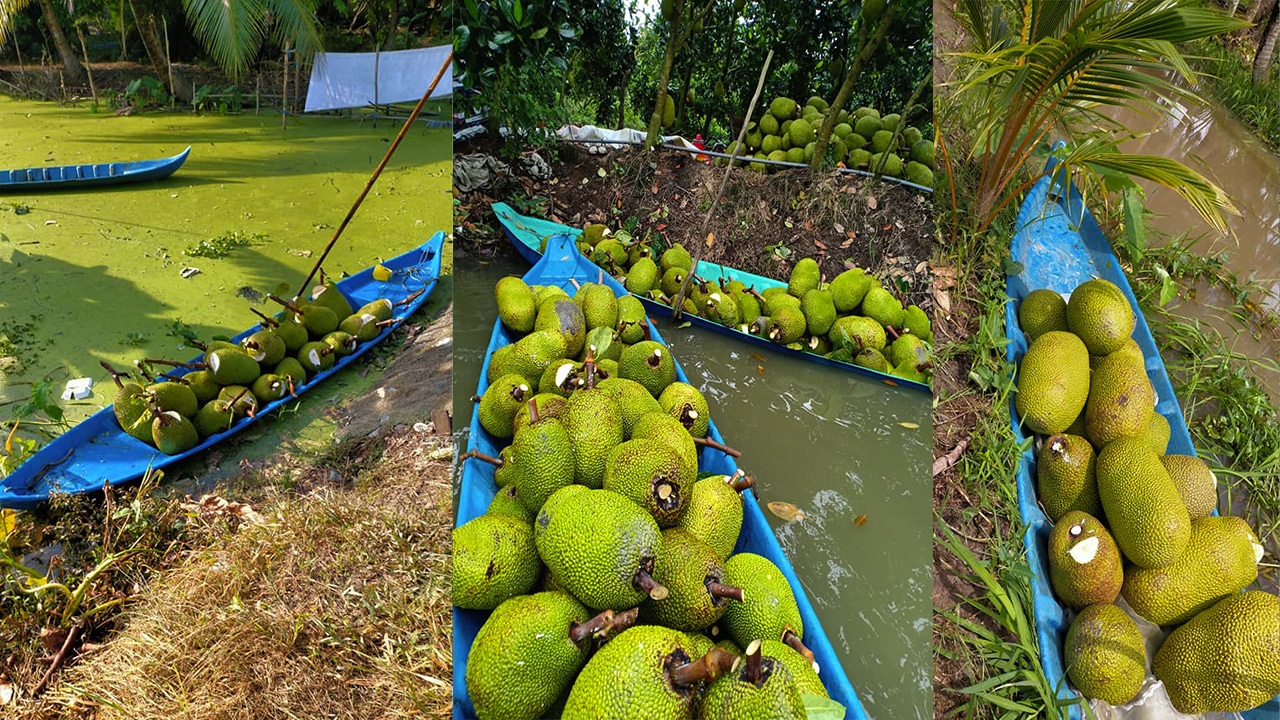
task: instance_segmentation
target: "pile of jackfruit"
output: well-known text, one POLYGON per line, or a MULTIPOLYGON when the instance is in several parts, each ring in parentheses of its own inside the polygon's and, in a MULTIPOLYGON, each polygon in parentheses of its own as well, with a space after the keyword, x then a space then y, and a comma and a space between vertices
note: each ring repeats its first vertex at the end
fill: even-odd
MULTIPOLYGON (((882 157, 887 155, 883 170, 884 175, 902 178, 925 187, 933 188, 934 143, 914 127, 905 127, 894 137, 902 118, 897 114, 881 115, 876 108, 862 107, 851 113, 842 109, 838 113, 827 150, 830 162, 848 167, 873 170, 879 167, 882 157)), ((830 112, 828 105, 821 97, 813 96, 803 106, 788 98, 775 99, 758 122, 749 123, 743 147, 738 148, 739 164, 761 172, 782 167, 750 162, 752 158, 808 164, 813 158, 818 133, 830 112)), ((725 153, 732 155, 737 145, 736 140, 725 153)), ((723 166, 728 160, 720 157, 717 162, 723 166)))
MULTIPOLYGON (((931 348, 932 332, 928 316, 918 305, 904 305, 891 288, 884 287, 877 278, 859 268, 847 270, 824 284, 816 260, 806 258, 799 260, 790 272, 788 284, 758 290, 738 280, 712 282, 695 276, 683 304, 683 311, 793 349, 927 384, 932 374, 931 348)), ((632 294, 671 307, 692 266, 691 256, 679 242, 657 253, 647 241, 622 241, 602 224, 589 225, 578 239, 578 250, 611 275, 632 294)), ((545 252, 545 238, 540 251, 545 252)))
POLYGON ((312 377, 331 368, 339 359, 355 352, 359 344, 375 339, 393 319, 394 305, 382 298, 355 310, 336 285, 320 283, 309 297, 292 302, 269 296, 285 308, 271 317, 259 313, 261 320, 257 330, 238 343, 219 340, 196 344, 205 354, 194 364, 154 359, 139 363, 135 370, 140 380, 104 364, 118 387, 112 405, 117 422, 126 433, 172 456, 195 448, 202 440, 227 431, 239 420, 253 416, 260 407, 292 395, 312 377), (152 373, 152 365, 176 367, 189 371, 179 375, 152 373))
POLYGON ((1077 612, 1066 634, 1063 659, 1070 681, 1086 697, 1119 706, 1137 699, 1146 682, 1147 652, 1137 623, 1116 601, 1120 596, 1135 615, 1171 631, 1149 663, 1155 679, 1162 682, 1175 708, 1182 713, 1235 712, 1253 709, 1280 692, 1280 601, 1275 594, 1245 589, 1255 582, 1264 548, 1243 518, 1212 516, 1218 501, 1216 477, 1207 465, 1197 457, 1167 454, 1172 430, 1166 418, 1155 410, 1156 398, 1141 349, 1131 336, 1136 319, 1124 292, 1107 280, 1093 279, 1076 286, 1068 298, 1043 288, 1028 293, 1018 308, 1019 322, 1030 343, 1018 369, 1016 407, 1024 425, 1043 437, 1036 459, 1037 499, 1054 525, 1047 544, 1050 582, 1060 602, 1077 612))
POLYGON ((495 286, 499 318, 514 341, 491 353, 477 411, 481 428, 502 448, 497 458, 472 451, 462 461, 492 463, 498 490, 486 513, 456 528, 453 535, 453 601, 460 608, 491 611, 469 650, 464 681, 481 720, 778 717, 804 719, 806 702, 830 702, 804 638, 804 626, 793 592, 780 569, 762 555, 735 551, 745 515, 741 492, 751 485, 750 477, 699 472, 699 454, 729 450, 706 439, 711 418, 707 400, 697 388, 677 380, 676 362, 665 345, 653 340, 640 301, 593 282, 582 285, 571 298, 560 286, 529 286, 518 277, 506 277, 495 286))

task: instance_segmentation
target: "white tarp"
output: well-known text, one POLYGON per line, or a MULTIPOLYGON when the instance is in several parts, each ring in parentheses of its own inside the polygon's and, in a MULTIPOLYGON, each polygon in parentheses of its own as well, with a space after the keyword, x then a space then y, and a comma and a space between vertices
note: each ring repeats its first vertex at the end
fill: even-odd
MULTIPOLYGON (((579 126, 567 125, 557 130, 557 136, 563 139, 600 141, 601 145, 608 145, 612 149, 618 149, 628 145, 641 144, 646 140, 647 133, 638 129, 626 128, 617 130, 588 125, 579 126)), ((696 145, 682 137, 673 135, 662 137, 665 143, 680 145, 692 149, 696 149, 696 145)))
MULTIPOLYGON (((420 100, 449 54, 451 46, 436 47, 376 53, 317 53, 313 64, 305 109, 311 111, 365 107, 372 103, 385 104, 420 100)), ((452 95, 452 67, 445 72, 432 95, 433 99, 452 95)))

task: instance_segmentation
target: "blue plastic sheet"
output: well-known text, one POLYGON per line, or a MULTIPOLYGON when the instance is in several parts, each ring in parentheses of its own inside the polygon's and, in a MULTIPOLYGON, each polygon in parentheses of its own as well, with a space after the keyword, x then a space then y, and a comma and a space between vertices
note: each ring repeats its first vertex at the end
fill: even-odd
MULTIPOLYGON (((752 490, 744 492, 744 521, 735 552, 752 552, 766 557, 780 568, 794 592, 804 625, 804 642, 813 652, 820 668, 820 676, 832 699, 846 706, 848 720, 861 720, 867 716, 791 565, 767 522, 752 490)), ((558 235, 548 242, 549 251, 523 278, 529 285, 558 285, 571 294, 577 291, 570 281, 574 279, 581 283, 598 281, 599 269, 579 253, 573 240, 565 235, 558 235)), ((465 685, 467 657, 476 634, 490 613, 454 607, 453 637, 454 681, 454 719, 471 720, 476 716, 465 685)), ((470 460, 464 465, 457 507, 457 521, 460 525, 485 513, 497 489, 494 479, 494 467, 486 462, 470 460)), ((468 448, 496 457, 507 442, 498 440, 480 426, 477 405, 471 419, 468 448)), ((716 450, 702 448, 699 459, 699 471, 731 475, 738 469, 732 458, 716 450)), ((516 340, 500 322, 496 321, 477 390, 482 395, 490 383, 487 374, 488 357, 497 349, 516 340)), ((620 297, 626 294, 626 290, 606 275, 603 281, 620 297)), ((712 420, 708 435, 709 439, 724 442, 712 420)), ((678 380, 688 383, 688 378, 677 363, 678 380)), ((655 327, 651 339, 663 342, 655 327)))

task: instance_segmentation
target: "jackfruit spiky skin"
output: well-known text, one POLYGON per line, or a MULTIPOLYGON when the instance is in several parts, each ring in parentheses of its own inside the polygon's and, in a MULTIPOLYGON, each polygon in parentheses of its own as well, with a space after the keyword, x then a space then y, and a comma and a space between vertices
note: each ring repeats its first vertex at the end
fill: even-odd
POLYGON ((904 365, 919 366, 929 361, 929 352, 927 344, 919 338, 909 333, 903 333, 890 346, 886 356, 888 361, 895 366, 904 365))
POLYGON ((785 120, 795 117, 798 107, 796 101, 783 97, 781 97, 774 100, 770 106, 770 114, 779 120, 785 120))
POLYGON ((816 335, 826 335, 837 318, 837 313, 831 291, 824 289, 811 289, 802 296, 801 308, 805 318, 808 333, 816 335))
POLYGON ((1069 331, 1066 318, 1066 302, 1060 294, 1047 289, 1037 289, 1032 291, 1023 299, 1018 308, 1019 324, 1031 343, 1048 331, 1069 331))
POLYGON ((776 343, 784 345, 798 341, 805 335, 807 326, 804 313, 800 308, 792 305, 784 305, 776 310, 770 317, 767 335, 770 340, 776 343))
MULTIPOLYGON (((213 379, 213 373, 208 370, 195 370, 183 376, 185 383, 195 395, 199 404, 202 405, 217 397, 220 387, 213 379)), ((295 385, 300 386, 306 381, 305 372, 297 362, 295 358, 288 357, 281 360, 273 371, 275 374, 282 375, 288 374, 295 378, 295 385), (289 370, 294 370, 296 365, 296 375, 291 372, 281 372, 280 367, 286 363, 291 363, 285 367, 289 370)))
POLYGON ((479 720, 538 720, 569 686, 589 657, 590 645, 579 646, 569 638, 569 629, 590 619, 590 614, 582 604, 566 592, 545 592, 511 598, 499 605, 481 627, 468 653, 466 676, 467 689, 479 720))
POLYGON ((888 361, 880 351, 874 348, 864 348, 855 356, 851 358, 853 364, 880 372, 887 372, 889 365, 888 361))
POLYGON ((664 274, 671 268, 677 267, 686 272, 690 269, 692 262, 692 258, 688 252, 682 245, 677 243, 672 246, 663 252, 660 261, 661 268, 664 274))
POLYGON ((1067 605, 1077 608, 1113 602, 1120 592, 1124 580, 1123 563, 1119 549, 1101 521, 1089 514, 1074 510, 1062 516, 1051 531, 1048 545, 1051 583, 1056 594, 1067 605))
POLYGON ((531 525, 536 517, 536 512, 530 511, 520 499, 517 489, 513 484, 499 489, 486 510, 486 515, 508 515, 531 525))
POLYGON ((1126 557, 1134 564, 1146 568, 1158 568, 1173 564, 1186 548, 1190 535, 1190 516, 1166 470, 1142 438, 1120 438, 1110 443, 1097 455, 1096 472, 1099 496, 1113 536, 1126 557))
POLYGON ((661 410, 680 420, 686 416, 685 407, 686 403, 696 415, 687 429, 693 437, 705 437, 709 428, 710 415, 709 407, 704 395, 696 388, 686 383, 680 382, 674 382, 666 387, 657 399, 661 410))
POLYGON ((674 451, 660 441, 646 438, 624 441, 610 450, 606 459, 603 488, 627 498, 649 513, 661 528, 673 527, 685 511, 694 476, 687 473, 681 460, 674 451))
POLYGON ((928 167, 920 163, 913 161, 908 161, 905 166, 904 174, 906 179, 910 182, 928 188, 933 188, 935 182, 933 171, 928 167))
POLYGON ((629 345, 639 342, 644 338, 646 315, 643 304, 635 298, 627 296, 619 299, 618 326, 619 340, 623 343, 629 345))
POLYGON ((883 130, 891 133, 896 131, 901 119, 900 114, 894 113, 881 116, 883 130))
POLYGON ((1203 460, 1196 457, 1179 455, 1161 455, 1161 462, 1170 476, 1192 519, 1209 517, 1217 506, 1217 482, 1216 477, 1203 460))
POLYGON ((224 432, 230 429, 236 418, 235 414, 228 403, 215 398, 204 404, 193 419, 193 423, 200 437, 204 438, 224 432))
MULTIPOLYGON (((207 354, 207 362, 216 382, 221 385, 250 385, 260 373, 259 364, 240 349, 233 350, 224 348, 212 351, 207 354)), ((311 343, 307 343, 300 352, 304 352, 311 343)))
POLYGON ((538 394, 552 394, 567 398, 577 386, 578 374, 573 360, 562 358, 551 363, 544 372, 537 385, 538 394))
POLYGON ((501 278, 495 286, 494 293, 500 319, 505 326, 517 333, 527 333, 532 331, 537 314, 536 298, 529 286, 520 278, 512 276, 501 278))
POLYGON ((617 402, 622 414, 624 438, 630 439, 634 427, 639 418, 651 412, 664 412, 660 403, 640 383, 624 378, 612 377, 597 384, 597 389, 611 394, 617 402))
POLYGON ((857 309, 866 293, 871 288, 871 279, 860 269, 850 269, 837 276, 829 284, 828 288, 832 295, 833 302, 837 311, 843 314, 852 312, 857 309))
POLYGON ((1090 387, 1085 409, 1085 427, 1088 438, 1098 448, 1120 437, 1145 437, 1153 412, 1155 397, 1142 361, 1134 359, 1125 353, 1114 353, 1100 359, 1090 373, 1090 387))
MULTIPOLYGON (((382 330, 376 325, 378 321, 374 315, 365 313, 356 313, 340 322, 338 329, 353 336, 360 342, 367 342, 378 336, 382 330)), ((284 341, 290 354, 296 353, 297 349, 305 342, 305 336, 300 341, 298 336, 292 330, 287 332, 282 329, 289 327, 298 327, 293 323, 281 323, 279 334, 284 341)), ((303 329, 303 337, 306 329, 303 329)))
POLYGON ((564 335, 566 343, 565 357, 576 357, 583 349, 587 328, 586 321, 581 308, 570 299, 552 298, 540 305, 534 328, 535 330, 555 330, 564 335))
POLYGON ((778 310, 783 307, 791 307, 799 310, 801 306, 801 300, 797 297, 789 294, 785 288, 770 288, 770 290, 775 290, 778 292, 767 292, 763 294, 765 300, 761 309, 763 314, 771 316, 777 313, 778 310))
POLYGON ((491 610, 510 597, 525 594, 533 587, 541 573, 541 567, 536 550, 531 526, 510 515, 481 515, 453 530, 453 574, 452 597, 454 604, 464 609, 491 610))
POLYGON ((338 322, 352 314, 353 309, 349 302, 338 287, 331 283, 323 283, 314 287, 311 295, 310 302, 328 309, 333 312, 338 322))
POLYGON ((194 392, 184 384, 173 382, 160 382, 150 384, 145 388, 145 392, 162 411, 173 411, 189 418, 195 415, 200 406, 197 398, 194 392))
MULTIPOLYGON (((872 157, 870 152, 860 148, 850 150, 847 166, 855 168, 867 168, 870 164, 872 157)), ((860 137, 855 134, 851 137, 860 137)))
POLYGON ((1086 697, 1099 699, 1113 705, 1121 705, 1134 699, 1140 690, 1145 674, 1146 655, 1142 636, 1133 620, 1119 607, 1111 604, 1099 604, 1085 607, 1068 628, 1064 647, 1063 658, 1071 683, 1086 697))
MULTIPOLYGON (((539 417, 543 419, 560 418, 568 400, 561 395, 550 393, 539 393, 532 398, 536 405, 539 417)), ((527 402, 522 404, 515 414, 513 422, 513 434, 528 425, 530 420, 530 416, 527 402)))
MULTIPOLYGON (((687 531, 676 526, 662 531, 662 542, 653 573, 654 578, 668 589, 668 595, 662 600, 645 599, 640 606, 642 621, 688 632, 703 630, 719 620, 732 600, 711 595, 707 587, 707 582, 723 583, 723 561, 711 547, 687 531)), ((705 654, 706 648, 696 648, 700 650, 705 654)))
POLYGON ((670 94, 664 96, 664 108, 662 114, 662 127, 666 128, 670 128, 674 122, 675 116, 675 108, 674 101, 670 94))
POLYGON ((914 144, 922 139, 922 133, 918 128, 908 127, 902 133, 902 147, 903 147, 909 150, 914 144))
POLYGON ((881 167, 881 158, 885 156, 883 153, 874 153, 871 159, 870 166, 874 169, 880 169, 884 176, 901 177, 904 172, 904 166, 900 157, 894 153, 889 152, 882 168, 881 167))
POLYGON ((537 512, 548 497, 560 488, 574 484, 576 476, 574 447, 562 423, 556 418, 540 418, 539 422, 527 425, 515 434, 512 445, 511 459, 519 470, 515 484, 521 500, 531 512, 537 512))
POLYGON ((1015 402, 1016 409, 1025 424, 1037 433, 1049 435, 1063 432, 1083 410, 1088 397, 1090 376, 1088 352, 1083 342, 1073 334, 1059 331, 1049 331, 1031 343, 1019 366, 1015 402))
POLYGON ((268 373, 260 376, 252 385, 251 391, 262 403, 267 403, 282 399, 288 392, 288 387, 283 378, 272 373, 268 373))
POLYGON ((583 315, 589 330, 600 328, 614 329, 617 325, 618 301, 611 288, 601 285, 593 284, 584 289, 582 300, 583 315))
POLYGON ((217 399, 230 403, 236 417, 244 417, 251 411, 256 412, 258 405, 258 401, 251 391, 247 392, 244 386, 230 385, 222 388, 217 399))
POLYGON ((499 456, 500 466, 495 469, 494 476, 494 481, 498 488, 514 487, 519 474, 517 468, 512 460, 511 447, 512 446, 508 445, 500 451, 499 456))
POLYGON ((1164 455, 1167 451, 1171 435, 1171 427, 1168 420, 1160 412, 1153 412, 1152 416, 1147 428, 1146 437, 1151 448, 1159 454, 1164 455))
POLYGON ((860 14, 863 21, 869 24, 877 22, 882 15, 886 5, 886 0, 863 0, 860 14))
MULTIPOLYGON (((775 659, 785 665, 792 675, 793 681, 798 691, 803 694, 810 694, 825 698, 829 695, 813 665, 795 650, 782 642, 773 640, 762 640, 760 650, 762 657, 775 659)), ((741 650, 734 650, 735 654, 742 654, 741 650)))
POLYGON ((900 327, 905 311, 900 301, 885 289, 878 287, 871 287, 867 292, 862 301, 862 310, 864 315, 871 318, 885 327, 900 327))
POLYGON ((933 336, 930 319, 921 308, 915 305, 908 305, 904 310, 904 314, 903 325, 905 330, 918 337, 926 342, 932 342, 933 336))
POLYGON ((879 118, 868 115, 862 117, 857 119, 854 125, 855 132, 868 140, 874 136, 874 134, 882 129, 882 123, 879 118))
POLYGON ((587 226, 584 230, 582 235, 582 239, 594 248, 605 236, 608 231, 608 227, 605 224, 595 223, 587 226))
POLYGON ((567 351, 566 336, 557 331, 548 329, 535 331, 519 339, 512 345, 512 349, 503 359, 502 369, 504 373, 512 373, 522 375, 531 387, 536 389, 547 369, 558 360, 564 358, 567 351))
POLYGON ((1127 299, 1121 290, 1114 284, 1102 279, 1094 279, 1085 282, 1075 288, 1067 305, 1067 322, 1071 331, 1080 337, 1092 355, 1103 356, 1118 350, 1131 335, 1135 324, 1135 317, 1127 299))
POLYGON ((478 411, 481 426, 494 437, 501 438, 513 437, 514 429, 514 417, 521 404, 534 395, 533 389, 523 376, 516 374, 510 374, 499 378, 490 384, 481 398, 478 411))
POLYGON ((574 448, 575 479, 577 483, 594 489, 602 486, 605 470, 605 462, 608 452, 623 441, 624 427, 621 408, 612 394, 598 389, 582 388, 572 394, 566 404, 562 420, 574 448))
POLYGON ((893 135, 892 131, 888 129, 883 129, 874 133, 870 140, 870 149, 873 154, 878 154, 886 152, 890 147, 893 135))
POLYGON ((914 161, 921 163, 932 169, 934 166, 934 143, 928 139, 923 139, 914 143, 911 147, 910 158, 914 161))
POLYGON ((739 645, 746 646, 756 639, 781 639, 788 629, 803 639, 803 622, 788 581, 779 569, 768 559, 752 553, 738 553, 730 557, 725 564, 724 584, 744 589, 744 601, 729 604, 720 624, 739 645))
POLYGON ((658 285, 658 267, 651 258, 645 257, 637 260, 629 269, 625 285, 628 292, 638 295, 644 295, 658 285))
POLYGON ((764 146, 767 150, 768 144, 768 137, 778 135, 779 131, 779 120, 770 114, 767 114, 760 118, 759 127, 766 137, 764 146))
POLYGON ((1280 692, 1280 599, 1270 593, 1252 590, 1228 596, 1172 632, 1157 652, 1152 665, 1153 675, 1164 683, 1174 707, 1182 713, 1193 714, 1208 712, 1242 712, 1257 707, 1280 692))
POLYGON ((1062 432, 1045 440, 1037 454, 1037 494, 1047 516, 1055 522, 1070 512, 1078 510, 1095 517, 1103 515, 1097 487, 1095 451, 1085 438, 1062 432))
POLYGON ((664 412, 650 412, 640 417, 635 423, 631 436, 633 439, 644 438, 651 438, 659 440, 675 451, 682 461, 686 472, 691 477, 696 477, 698 468, 698 457, 697 448, 692 437, 679 421, 664 412))
POLYGON ((1168 626, 1184 623, 1222 598, 1240 591, 1257 580, 1257 565, 1263 548, 1245 521, 1238 517, 1204 517, 1192 521, 1190 539, 1185 552, 1170 566, 1157 569, 1130 568, 1125 574, 1123 592, 1126 600, 1136 613, 1157 625, 1168 626))
POLYGON ((745 664, 721 677, 711 684, 702 703, 703 718, 769 718, 773 720, 802 720, 807 716, 799 690, 790 671, 785 664, 778 660, 766 657, 761 659, 763 681, 759 687, 747 679, 745 664))
POLYGON ((152 440, 155 446, 163 453, 169 455, 176 455, 181 454, 197 446, 200 442, 200 436, 194 424, 186 417, 173 410, 163 412, 152 421, 152 440))
POLYGON ((534 288, 537 308, 542 308, 548 300, 559 299, 567 300, 571 299, 568 294, 562 287, 552 285, 546 286, 538 286, 534 288))
POLYGON ((736 300, 731 294, 721 291, 714 291, 708 295, 706 303, 706 317, 727 327, 736 327, 741 322, 741 310, 736 300))
POLYGON ((287 355, 287 347, 284 342, 274 330, 264 329, 255 332, 241 342, 248 355, 265 367, 273 366, 287 355))
POLYGON ((627 348, 623 353, 619 363, 620 376, 640 383, 656 398, 660 396, 663 389, 676 380, 677 374, 674 360, 669 350, 657 341, 642 341, 627 348))
POLYGON ((741 498, 737 492, 726 483, 727 476, 717 475, 698 479, 692 486, 687 509, 678 522, 678 526, 704 542, 723 560, 728 558, 736 544, 743 520, 743 507, 741 498))
POLYGON ((798 147, 802 149, 810 143, 814 141, 816 136, 813 126, 807 120, 800 118, 792 122, 788 131, 792 142, 793 148, 798 147))
POLYGON ((594 610, 623 610, 637 606, 648 594, 634 583, 640 570, 651 572, 661 541, 659 528, 651 516, 629 499, 607 490, 578 491, 571 486, 552 495, 547 504, 557 500, 557 494, 569 490, 570 494, 554 504, 549 513, 545 503, 535 523, 534 538, 539 554, 558 584, 594 610))
POLYGON ((693 656, 690 637, 682 632, 658 626, 643 625, 628 628, 606 644, 589 660, 576 680, 565 704, 562 720, 677 720, 693 718, 699 694, 696 687, 674 687, 664 669, 668 667, 676 667, 697 659, 693 656))
POLYGON ((833 347, 847 349, 855 353, 867 348, 883 351, 886 345, 886 336, 884 328, 881 324, 871 318, 853 315, 849 315, 840 318, 834 323, 828 335, 833 347))

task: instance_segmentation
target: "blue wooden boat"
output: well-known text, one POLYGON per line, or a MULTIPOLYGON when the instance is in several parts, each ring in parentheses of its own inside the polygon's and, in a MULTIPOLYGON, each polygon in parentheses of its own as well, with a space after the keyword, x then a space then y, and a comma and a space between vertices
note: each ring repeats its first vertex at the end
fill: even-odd
MULTIPOLYGON (((29 509, 48 499, 51 493, 82 493, 100 490, 106 485, 116 485, 140 478, 149 469, 162 468, 200 452, 242 431, 262 417, 294 399, 287 397, 261 406, 255 417, 240 418, 228 431, 207 438, 187 452, 177 455, 167 455, 127 434, 119 426, 110 405, 89 417, 50 443, 8 476, 0 479, 0 508, 29 509)), ((413 298, 397 309, 397 317, 406 318, 425 303, 439 278, 444 232, 438 232, 425 244, 382 264, 394 273, 386 283, 374 280, 371 267, 339 282, 338 287, 355 308, 382 297, 397 302, 413 298)), ((331 369, 314 375, 295 391, 299 396, 349 365, 392 332, 402 321, 389 325, 375 338, 359 345, 353 354, 339 359, 331 369)), ((258 330, 256 326, 235 336, 237 342, 258 330)), ((188 371, 179 369, 169 374, 182 375, 188 371)))
MULTIPOLYGON (((557 235, 566 235, 575 239, 583 230, 558 223, 521 215, 505 203, 497 202, 492 205, 492 210, 519 254, 535 265, 541 257, 539 249, 544 238, 557 235)), ((735 328, 731 328, 695 315, 684 314, 681 319, 695 326, 711 330, 773 351, 791 355, 805 360, 874 378, 892 386, 898 386, 931 392, 931 386, 808 352, 794 350, 735 328)), ((735 279, 759 292, 771 287, 788 287, 786 282, 760 276, 707 261, 698 261, 697 276, 710 282, 728 282, 735 279)), ((672 317, 673 311, 671 307, 642 296, 636 296, 645 306, 650 317, 672 317)))
POLYGON ((0 170, 0 192, 24 192, 60 189, 75 189, 160 180, 169 177, 183 165, 190 151, 190 147, 175 156, 156 160, 44 167, 9 170, 0 170))
MULTIPOLYGON (((1032 290, 1042 288, 1067 294, 1082 282, 1098 276, 1117 285, 1127 296, 1136 318, 1133 336, 1144 354, 1146 371, 1158 398, 1156 410, 1168 420, 1172 431, 1168 453, 1194 456, 1196 452, 1162 358, 1132 290, 1108 240, 1088 210, 1078 190, 1059 173, 1046 175, 1033 185, 1021 207, 1011 242, 1011 258, 1022 266, 1020 274, 1007 276, 1006 333, 1008 338, 1007 357, 1010 362, 1019 363, 1028 346, 1017 317, 1017 305, 1032 290)), ((1078 697, 1067 685, 1062 650, 1063 642, 1073 614, 1056 600, 1050 585, 1047 543, 1053 524, 1037 502, 1035 476, 1036 452, 1029 442, 1020 457, 1016 473, 1019 510, 1026 527, 1024 539, 1028 562, 1033 572, 1032 587, 1038 641, 1044 672, 1062 700, 1078 697)), ((1243 715, 1246 720, 1274 720, 1280 710, 1280 696, 1243 715)), ((1023 427, 1011 397, 1010 406, 1012 428, 1020 441, 1027 441, 1034 433, 1023 427)), ((1069 708, 1072 720, 1083 717, 1079 705, 1069 708)), ((1046 168, 1052 172, 1058 162, 1052 158, 1046 168)))
MULTIPOLYGON (((848 720, 864 720, 866 714, 792 567, 769 525, 752 490, 743 492, 744 521, 734 552, 752 552, 766 557, 780 568, 792 588, 803 619, 805 644, 814 654, 820 669, 820 677, 832 698, 846 707, 848 720)), ((571 294, 577 291, 571 281, 597 282, 600 269, 579 253, 572 238, 562 234, 548 240, 548 251, 523 278, 528 284, 559 286, 571 294)), ((477 633, 487 617, 489 612, 462 609, 455 606, 453 612, 454 720, 473 720, 476 715, 465 684, 467 657, 477 633)), ((493 466, 484 462, 470 461, 463 464, 461 486, 456 505, 458 526, 484 514, 497 491, 493 466)), ((496 439, 480 426, 477 404, 472 416, 467 451, 475 450, 496 457, 506 442, 496 439)), ((716 450, 702 447, 699 458, 699 471, 730 475, 738 470, 731 457, 716 450)), ((489 358, 494 351, 514 341, 513 337, 500 321, 495 321, 492 337, 486 354, 477 392, 483 394, 489 384, 487 373, 489 358)), ((606 274, 604 281, 620 298, 627 291, 606 274)), ((707 438, 723 443, 723 439, 712 420, 707 438)), ((678 380, 687 383, 689 379, 677 363, 678 380)), ((652 340, 664 342, 653 327, 652 340)))

